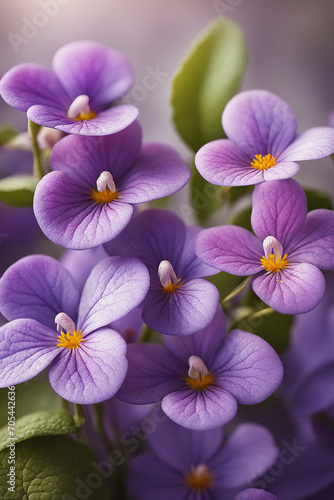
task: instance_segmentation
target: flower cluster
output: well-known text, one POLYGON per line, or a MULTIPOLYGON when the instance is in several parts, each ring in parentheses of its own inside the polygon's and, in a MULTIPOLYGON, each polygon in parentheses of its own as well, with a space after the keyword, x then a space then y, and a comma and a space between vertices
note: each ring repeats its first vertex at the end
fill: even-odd
POLYGON ((226 137, 201 146, 194 163, 205 180, 220 186, 254 186, 250 220, 242 226, 233 222, 215 227, 186 226, 174 204, 153 206, 149 203, 176 194, 190 181, 191 171, 178 152, 164 143, 143 143, 137 108, 119 101, 135 81, 131 64, 120 53, 94 42, 73 42, 59 49, 52 61, 53 72, 35 64, 20 64, 6 73, 0 83, 0 94, 11 107, 28 113, 30 138, 27 142, 39 167, 32 205, 35 218, 47 240, 65 249, 59 263, 56 250, 24 256, 6 268, 0 280, 0 312, 4 319, 0 331, 0 376, 2 388, 24 383, 49 368, 50 385, 77 418, 79 409, 86 420, 81 434, 102 462, 112 447, 126 455, 126 445, 135 445, 133 428, 141 421, 154 422, 154 430, 143 435, 140 452, 130 457, 126 480, 110 478, 113 490, 126 487, 134 500, 255 500, 332 498, 334 484, 333 463, 334 455, 333 412, 334 341, 333 276, 325 272, 334 268, 334 211, 320 206, 308 211, 308 198, 302 186, 292 178, 299 170, 298 160, 321 159, 334 153, 334 127, 318 127, 297 135, 296 117, 288 104, 268 91, 252 90, 236 94, 223 109, 222 122, 226 137), (262 328, 252 327, 256 318, 270 331, 283 315, 296 316, 290 347, 284 354, 277 353, 262 328), (298 440, 302 460, 287 459, 279 441, 284 432, 298 440), (287 418, 279 422, 260 409, 276 401, 287 418), (277 464, 288 464, 274 482, 268 479, 277 464), (228 275, 249 277, 230 287, 228 275))

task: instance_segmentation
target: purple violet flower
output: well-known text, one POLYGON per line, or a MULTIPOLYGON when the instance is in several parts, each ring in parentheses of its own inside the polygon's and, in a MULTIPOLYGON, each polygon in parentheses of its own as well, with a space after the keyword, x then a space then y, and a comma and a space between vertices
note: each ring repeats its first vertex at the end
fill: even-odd
POLYGON ((241 276, 256 275, 252 284, 254 292, 267 304, 282 314, 296 314, 308 312, 319 303, 325 291, 325 278, 319 269, 327 270, 334 267, 334 213, 330 210, 320 209, 314 210, 307 214, 307 203, 305 194, 301 186, 293 179, 274 181, 256 186, 253 193, 253 203, 251 221, 254 234, 241 227, 230 225, 206 229, 198 236, 195 247, 197 255, 205 263, 222 271, 241 276))
POLYGON ((225 321, 222 309, 218 307, 215 318, 211 324, 202 331, 186 337, 165 337, 165 346, 150 344, 129 344, 128 349, 129 370, 123 384, 117 395, 123 401, 135 404, 146 404, 162 401, 162 408, 168 417, 180 425, 192 429, 203 430, 218 427, 227 423, 237 414, 237 403, 249 405, 259 403, 271 395, 280 385, 283 375, 282 363, 273 348, 261 338, 248 332, 235 329, 225 336, 225 321))
POLYGON ((203 432, 185 429, 169 421, 160 424, 156 430, 148 439, 152 451, 137 456, 130 463, 129 468, 128 487, 135 500, 200 500, 233 500, 236 493, 271 466, 278 453, 277 447, 270 432, 264 426, 249 423, 238 426, 226 442, 222 444, 223 433, 222 429, 207 430, 203 432))
POLYGON ((104 246, 108 253, 114 255, 132 256, 141 259, 150 271, 151 283, 150 290, 143 304, 142 319, 151 328, 166 335, 189 335, 206 327, 214 317, 219 299, 219 293, 216 287, 202 277, 216 274, 216 270, 202 263, 196 256, 194 250, 194 240, 202 229, 198 227, 186 227, 183 221, 173 212, 166 210, 150 209, 136 215, 122 233, 104 246))
POLYGON ((202 176, 210 183, 223 186, 238 186, 258 184, 265 181, 289 178, 295 175, 299 169, 298 161, 320 159, 328 156, 334 153, 334 130, 330 127, 322 127, 312 128, 296 136, 297 123, 295 114, 287 103, 270 92, 262 90, 252 90, 239 93, 231 99, 225 108, 222 117, 222 124, 228 139, 215 140, 203 146, 197 153, 195 160, 196 167, 202 176))
POLYGON ((124 95, 132 86, 134 79, 133 67, 126 58, 118 52, 97 43, 88 41, 71 42, 57 51, 52 62, 53 72, 37 64, 20 64, 8 71, 3 77, 0 83, 0 92, 3 99, 14 108, 26 112, 29 119, 37 124, 60 130, 64 132, 92 136, 110 135, 118 132, 129 126, 138 117, 138 109, 131 105, 121 104, 109 106, 124 95))
POLYGON ((190 179, 190 170, 176 151, 169 147, 158 143, 141 144, 142 135, 139 123, 135 122, 124 131, 107 137, 91 138, 76 136, 68 136, 60 140, 52 149, 51 164, 53 171, 44 176, 37 186, 34 198, 34 210, 36 218, 42 230, 51 241, 66 248, 85 249, 97 246, 110 240, 123 230, 132 217, 134 204, 146 202, 172 194, 181 189, 190 179))
POLYGON ((136 259, 131 258, 109 257, 95 266, 88 278, 81 296, 70 273, 54 259, 47 256, 36 255, 23 258, 6 271, 0 281, 0 312, 9 322, 0 328, 0 361, 1 387, 18 384, 30 379, 50 365, 49 378, 52 388, 63 398, 77 404, 90 404, 107 400, 117 392, 123 381, 127 370, 126 343, 118 332, 111 329, 107 325, 125 315, 142 301, 146 294, 149 286, 149 275, 144 265, 136 259))

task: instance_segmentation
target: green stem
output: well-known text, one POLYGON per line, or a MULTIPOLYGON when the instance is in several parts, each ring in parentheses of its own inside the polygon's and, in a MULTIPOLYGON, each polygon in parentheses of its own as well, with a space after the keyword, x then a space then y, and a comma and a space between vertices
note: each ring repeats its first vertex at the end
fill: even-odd
POLYGON ((62 398, 61 399, 61 403, 62 409, 66 410, 66 411, 70 412, 70 408, 69 403, 68 401, 62 398))
POLYGON ((41 126, 29 120, 28 121, 28 132, 32 143, 33 153, 33 174, 37 180, 41 180, 44 175, 41 154, 38 143, 37 138, 41 126))
POLYGON ((82 405, 78 404, 74 404, 74 415, 73 417, 75 422, 79 427, 76 432, 78 440, 78 441, 83 442, 84 442, 84 440, 81 427, 83 426, 85 422, 85 418, 84 409, 82 405))
POLYGON ((151 331, 150 327, 149 327, 146 325, 145 325, 141 334, 139 341, 141 343, 145 343, 149 342, 151 331))
POLYGON ((249 309, 245 307, 246 311, 245 314, 242 314, 237 317, 234 321, 232 321, 229 327, 228 331, 230 331, 241 326, 244 323, 248 323, 249 326, 252 326, 252 322, 264 316, 270 315, 271 314, 275 312, 275 310, 269 307, 268 307, 255 312, 253 312, 254 310, 249 311, 249 309))
POLYGON ((221 306, 224 308, 228 303, 229 302, 246 288, 250 282, 252 278, 252 276, 249 276, 241 283, 230 293, 221 301, 221 306))

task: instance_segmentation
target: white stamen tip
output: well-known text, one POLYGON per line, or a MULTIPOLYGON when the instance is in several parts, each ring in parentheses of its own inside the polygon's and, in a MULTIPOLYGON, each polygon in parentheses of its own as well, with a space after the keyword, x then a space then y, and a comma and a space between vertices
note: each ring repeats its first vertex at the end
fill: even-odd
POLYGON ((282 258, 283 252, 283 247, 279 241, 274 237, 273 236, 269 236, 264 239, 263 243, 263 247, 266 259, 267 257, 267 260, 270 254, 274 254, 275 256, 275 260, 279 260, 282 258))
POLYGON ((158 274, 161 284, 163 287, 167 286, 170 280, 174 283, 175 283, 179 280, 178 279, 171 263, 167 260, 163 260, 159 265, 158 270, 158 274))
POLYGON ((194 471, 195 475, 200 479, 202 478, 206 478, 210 473, 210 471, 208 467, 204 464, 201 464, 197 466, 194 471))
POLYGON ((116 187, 113 178, 112 174, 108 171, 103 171, 100 175, 96 182, 98 192, 102 192, 108 187, 110 191, 114 192, 116 191, 116 187))
POLYGON ((89 97, 86 95, 78 95, 74 100, 70 106, 67 113, 67 117, 71 119, 74 119, 80 115, 81 112, 84 115, 88 115, 90 112, 89 101, 89 97))
POLYGON ((71 318, 65 313, 61 312, 55 317, 55 322, 57 325, 57 330, 60 334, 62 330, 64 330, 69 333, 73 333, 75 329, 75 324, 71 318))
POLYGON ((200 373, 203 376, 207 376, 209 372, 205 364, 202 359, 195 355, 193 355, 188 358, 189 368, 188 373, 189 377, 194 378, 192 379, 197 379, 200 373))

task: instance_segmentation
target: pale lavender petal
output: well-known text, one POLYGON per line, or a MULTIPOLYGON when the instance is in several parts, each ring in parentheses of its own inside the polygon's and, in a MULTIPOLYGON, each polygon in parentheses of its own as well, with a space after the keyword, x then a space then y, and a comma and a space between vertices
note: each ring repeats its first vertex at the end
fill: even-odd
POLYGON ((249 157, 254 158, 256 154, 279 156, 291 142, 295 138, 297 127, 296 117, 290 106, 284 101, 270 92, 262 90, 251 90, 240 93, 233 97, 225 107, 222 118, 222 122, 224 130, 229 139, 235 143, 243 153, 249 157))
POLYGON ((240 404, 253 404, 261 402, 268 397, 280 386, 283 376, 283 366, 278 356, 272 347, 265 341, 256 335, 240 330, 232 330, 225 338, 224 343, 217 354, 214 366, 209 368, 215 374, 216 382, 220 387, 233 395, 240 404))
POLYGON ((141 307, 137 307, 131 311, 127 315, 116 321, 113 321, 110 325, 110 327, 120 333, 128 344, 129 343, 137 342, 143 324, 141 312, 141 307))
POLYGON ((181 361, 184 368, 188 369, 188 358, 192 355, 197 355, 202 359, 210 371, 219 350, 224 340, 226 328, 226 320, 222 308, 218 305, 214 319, 206 328, 194 334, 185 337, 167 336, 164 339, 165 344, 172 353, 181 361))
POLYGON ((182 390, 168 394, 162 400, 162 408, 169 418, 178 424, 189 429, 198 430, 205 430, 220 427, 230 421, 236 415, 237 409, 237 403, 234 397, 228 392, 223 390, 218 387, 210 387, 210 389, 203 391, 198 391, 190 389, 182 390))
POLYGON ((121 400, 129 403, 138 404, 144 404, 158 402, 167 394, 180 389, 184 386, 184 382, 181 376, 183 367, 174 355, 167 350, 164 346, 153 344, 129 344, 127 356, 129 364, 128 371, 124 382, 117 396, 121 400))
POLYGON ((325 291, 325 279, 320 270, 311 264, 304 263, 302 264, 290 265, 289 269, 285 269, 281 272, 279 277, 274 273, 267 273, 258 277, 253 281, 252 286, 255 293, 268 305, 277 311, 283 314, 299 314, 307 312, 314 308, 321 300, 325 291))
POLYGON ((132 65, 122 54, 117 51, 104 46, 95 42, 85 41, 76 41, 68 44, 60 48, 55 54, 53 58, 53 68, 57 76, 73 101, 76 96, 84 94, 89 96, 91 109, 98 111, 105 105, 125 94, 131 87, 134 81, 134 73, 132 65))
POLYGON ((205 432, 186 429, 176 424, 166 417, 166 421, 160 424, 154 433, 149 436, 149 445, 154 454, 164 463, 174 469, 181 471, 185 474, 190 472, 192 466, 196 467, 201 464, 207 464, 216 453, 222 445, 223 432, 222 428, 210 429, 205 432))
POLYGON ((27 115, 30 120, 38 124, 43 126, 60 130, 67 133, 78 134, 86 136, 105 136, 119 132, 126 128, 135 121, 138 115, 138 109, 131 105, 122 104, 116 105, 111 108, 101 112, 93 119, 77 121, 67 118, 66 112, 62 112, 52 106, 38 105, 33 106, 28 110, 27 115))
POLYGON ((136 215, 121 234, 104 246, 107 252, 111 255, 119 255, 136 257, 143 261, 148 268, 151 274, 151 280, 158 286, 160 286, 158 275, 158 266, 162 260, 168 260, 172 264, 177 275, 179 273, 178 265, 185 239, 185 223, 173 212, 168 210, 148 209, 136 215))
POLYGON ((259 240, 251 233, 247 230, 241 227, 231 225, 210 228, 201 232, 196 240, 195 249, 197 256, 206 264, 231 274, 242 276, 254 274, 261 271, 262 269, 260 260, 263 254, 263 249, 259 240))
POLYGON ((104 137, 86 137, 75 135, 71 135, 66 137, 57 143, 52 150, 50 162, 53 170, 60 170, 73 177, 76 183, 81 183, 89 189, 96 188, 96 182, 98 178, 103 171, 111 171, 118 192, 119 190, 119 183, 123 182, 123 178, 128 176, 128 173, 140 152, 142 135, 141 128, 138 122, 136 121, 120 133, 104 137))
POLYGON ((306 196, 301 186, 294 179, 288 179, 266 183, 256 186, 253 193, 252 202, 252 210, 251 221, 252 227, 255 233, 262 242, 268 236, 274 236, 282 245, 285 254, 291 246, 290 242, 301 229, 305 221, 307 210, 307 205, 306 196))
POLYGON ((332 127, 315 127, 317 128, 312 128, 300 134, 296 138, 283 153, 278 160, 289 161, 298 161, 319 159, 324 158, 334 153, 334 131, 332 127))
POLYGON ((215 275, 220 271, 205 264, 196 256, 195 251, 195 242, 198 236, 203 229, 204 228, 193 226, 186 226, 186 234, 185 241, 182 254, 180 257, 178 267, 181 271, 182 268, 182 276, 184 280, 198 278, 215 275))
POLYGON ((78 347, 73 349, 61 348, 63 353, 50 365, 49 378, 52 388, 63 398, 71 402, 79 404, 92 404, 104 401, 115 395, 124 380, 127 371, 126 342, 118 333, 110 329, 105 328, 96 331, 84 339, 78 347))
POLYGON ((149 287, 149 274, 146 268, 138 259, 117 257, 109 257, 95 266, 87 280, 83 290, 79 308, 78 327, 86 333, 91 332, 123 317, 142 302, 146 295, 149 287))
POLYGON ((225 488, 234 488, 247 485, 257 477, 264 473, 267 468, 271 466, 277 457, 279 451, 274 441, 272 434, 264 427, 260 425, 251 423, 247 423, 238 426, 222 450, 211 462, 211 466, 215 474, 215 480, 218 485, 225 488))
MULTIPOLYGON (((88 277, 94 266, 98 264, 102 260, 108 257, 102 246, 101 246, 85 250, 65 250, 61 257, 61 263, 72 275, 80 291, 81 292, 88 277)), ((117 328, 112 328, 117 331, 117 328)))
POLYGON ((77 314, 79 299, 79 293, 71 274, 57 261, 51 257, 40 255, 33 255, 22 258, 10 267, 4 274, 0 281, 0 311, 9 320, 21 318, 29 318, 34 319, 56 331, 55 316, 61 312, 66 312, 75 322, 77 314))
POLYGON ((51 329, 32 319, 17 319, 5 325, 0 328, 0 357, 1 387, 6 387, 24 382, 32 378, 45 369, 60 352, 57 346, 57 331, 51 329))
POLYGON ((280 500, 277 496, 263 490, 252 488, 248 488, 250 489, 244 490, 238 494, 235 498, 235 500, 280 500))
POLYGON ((86 190, 65 173, 56 171, 48 174, 38 183, 34 198, 34 213, 39 225, 46 236, 55 243, 66 248, 79 249, 85 249, 97 246, 108 241, 121 232, 130 220, 133 212, 133 207, 118 200, 106 204, 96 203, 89 195, 90 191, 86 190))
POLYGON ((183 500, 188 499, 189 488, 186 485, 183 474, 178 470, 169 467, 161 462, 151 453, 144 453, 132 459, 129 465, 128 486, 129 490, 132 494, 135 500, 183 500))
POLYGON ((302 229, 296 236, 290 245, 292 251, 288 254, 293 262, 307 262, 321 269, 327 270, 334 268, 334 214, 332 210, 318 209, 308 213, 306 219, 305 223, 302 229))
POLYGON ((214 318, 219 300, 219 293, 217 288, 209 282, 203 279, 195 279, 183 283, 179 289, 172 293, 166 292, 162 289, 150 290, 144 303, 142 313, 143 321, 151 328, 162 333, 169 335, 175 335, 179 336, 192 334, 206 327, 214 318))
POLYGON ((16 109, 23 111, 27 111, 31 106, 36 105, 51 106, 60 110, 65 110, 65 115, 67 108, 71 102, 69 97, 57 78, 52 72, 36 64, 20 64, 8 71, 1 80, 0 85, 0 92, 3 99, 11 106, 16 109))
POLYGON ((157 143, 146 143, 143 146, 138 158, 131 169, 131 175, 124 179, 120 186, 123 201, 131 203, 141 203, 164 197, 177 192, 190 180, 190 170, 177 152, 169 146, 157 143))

